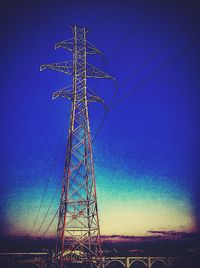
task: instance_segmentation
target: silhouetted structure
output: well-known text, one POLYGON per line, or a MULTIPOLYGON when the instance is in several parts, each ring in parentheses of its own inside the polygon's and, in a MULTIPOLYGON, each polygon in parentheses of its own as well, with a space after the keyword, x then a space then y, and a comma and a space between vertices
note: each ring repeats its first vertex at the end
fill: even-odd
POLYGON ((73 53, 73 61, 68 61, 57 63, 42 65, 41 70, 46 68, 73 75, 73 84, 58 91, 53 94, 53 98, 60 96, 72 101, 68 139, 62 186, 57 233, 57 241, 55 263, 59 264, 59 267, 69 267, 70 262, 74 265, 79 263, 90 266, 94 265, 98 267, 102 267, 102 256, 96 193, 96 185, 93 161, 89 119, 88 112, 88 102, 103 102, 103 100, 96 95, 87 87, 86 82, 87 77, 100 78, 108 78, 112 79, 112 77, 86 62, 87 54, 101 54, 101 52, 85 39, 89 30, 84 27, 71 26, 74 38, 65 40, 56 44, 56 48, 63 48, 73 53))

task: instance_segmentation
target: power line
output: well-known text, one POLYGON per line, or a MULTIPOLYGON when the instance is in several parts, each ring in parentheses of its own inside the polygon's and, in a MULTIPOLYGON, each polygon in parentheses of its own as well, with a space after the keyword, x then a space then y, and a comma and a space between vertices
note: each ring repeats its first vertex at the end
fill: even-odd
MULTIPOLYGON (((113 103, 111 100, 111 102, 105 113, 97 130, 94 135, 93 140, 92 138, 92 143, 94 143, 94 141, 102 126, 109 111, 115 107, 120 103, 122 102, 131 95, 132 95, 133 91, 139 88, 140 88, 146 83, 152 79, 161 71, 183 53, 192 47, 199 39, 200 38, 196 38, 194 39, 178 53, 176 54, 169 60, 162 65, 155 71, 152 74, 152 75, 143 80, 135 87, 131 90, 125 95, 114 103, 115 104, 111 104, 113 103)), ((54 215, 53 218, 44 233, 46 236, 46 234, 48 231, 48 230, 55 219, 56 216, 59 210, 59 208, 54 215)), ((115 97, 117 93, 119 88, 116 86, 115 95, 115 97)), ((45 218, 47 217, 50 207, 45 216, 45 218)), ((44 218, 42 225, 43 224, 45 220, 44 218)), ((41 228, 41 226, 40 225, 39 232, 41 228)), ((52 202, 51 201, 50 208, 51 206, 52 202)))
POLYGON ((93 144, 96 137, 101 129, 106 118, 108 113, 109 113, 111 107, 113 102, 114 102, 114 98, 115 99, 119 89, 119 87, 115 81, 115 90, 112 98, 108 106, 106 106, 104 114, 96 131, 95 130, 95 135, 94 133, 92 140, 92 142, 93 144))
POLYGON ((44 191, 42 196, 42 200, 41 200, 39 208, 34 222, 32 227, 31 234, 33 234, 33 231, 35 227, 36 223, 38 219, 39 214, 43 203, 44 202, 44 198, 46 194, 47 190, 50 180, 50 177, 47 181, 44 191))
MULTIPOLYGON (((125 85, 130 78, 131 76, 131 78, 143 68, 155 57, 161 52, 171 45, 169 44, 176 39, 181 33, 185 31, 187 27, 181 27, 181 29, 174 34, 169 40, 169 41, 160 46, 157 50, 150 54, 150 56, 144 61, 139 66, 131 75, 126 78, 120 86, 121 87, 125 85)), ((112 98, 112 100, 109 105, 108 105, 104 114, 100 122, 99 126, 96 131, 94 135, 94 137, 99 133, 110 110, 113 102, 114 102, 114 98, 115 98, 119 90, 119 86, 116 86, 116 89, 112 98)), ((132 32, 131 30, 128 35, 122 40, 121 44, 123 44, 123 42, 129 38, 132 32)), ((109 61, 112 57, 112 54, 108 59, 104 59, 104 65, 109 62, 109 61)), ((142 18, 146 18, 144 17, 150 12, 145 12, 142 18)), ((116 47, 119 49, 122 46, 120 45, 116 47)))
POLYGON ((129 97, 134 91, 135 90, 141 87, 147 82, 151 80, 153 78, 161 71, 178 57, 183 53, 192 47, 199 39, 200 38, 196 38, 194 39, 178 53, 173 56, 172 58, 162 65, 154 72, 150 76, 146 78, 142 81, 135 87, 126 94, 123 96, 112 105, 111 109, 112 109, 129 97))
MULTIPOLYGON (((44 223, 49 211, 55 197, 55 195, 58 190, 58 187, 57 190, 56 190, 52 199, 49 207, 47 211, 47 213, 46 213, 41 225, 40 226, 36 235, 39 233, 42 227, 42 226, 44 223)), ((45 237, 49 229, 53 223, 59 211, 59 208, 58 208, 52 219, 50 223, 45 231, 42 236, 45 237)), ((95 133, 91 142, 94 143, 94 141, 97 135, 101 128, 104 121, 102 119, 100 123, 100 124, 95 133)), ((118 87, 115 81, 115 87, 116 87, 113 95, 113 99, 114 99, 117 93, 119 88, 118 87)), ((109 111, 109 108, 107 107, 106 106, 106 111, 104 115, 104 119, 109 111)), ((113 100, 112 99, 109 105, 110 106, 112 104, 113 100)), ((75 177, 78 172, 80 170, 78 169, 75 175, 75 177)))
POLYGON ((145 18, 152 12, 152 10, 148 8, 139 19, 139 21, 138 25, 135 26, 137 27, 132 27, 131 29, 119 43, 114 47, 113 47, 109 57, 104 58, 104 64, 107 64, 116 53, 119 49, 121 49, 130 37, 132 36, 133 32, 136 32, 140 30, 138 26, 142 24, 143 23, 145 18))
MULTIPOLYGON (((38 220, 39 215, 43 204, 45 199, 45 195, 46 195, 48 187, 49 187, 50 180, 50 176, 49 176, 45 186, 41 201, 38 209, 37 214, 32 227, 31 233, 33 236, 34 230, 34 229, 38 220)), ((53 169, 53 168, 55 165, 57 159, 56 156, 54 156, 50 170, 50 174, 51 172, 53 169)), ((58 150, 58 145, 57 147, 57 152, 58 150)))
POLYGON ((49 229, 53 223, 59 211, 59 208, 58 208, 55 213, 53 217, 45 231, 43 232, 42 237, 45 237, 49 229))
MULTIPOLYGON (((111 109, 120 103, 125 99, 131 95, 133 90, 137 89, 143 86, 143 84, 144 84, 150 80, 157 74, 175 58, 181 54, 185 49, 178 54, 173 57, 173 58, 163 65, 149 77, 145 79, 135 87, 127 94, 114 103, 114 100, 118 92, 119 88, 117 85, 112 99, 110 103, 107 107, 102 119, 100 122, 99 126, 96 131, 93 137, 92 141, 93 143, 95 139, 103 125, 104 122, 110 110, 111 109)), ((133 74, 135 75, 138 71, 139 70, 147 65, 149 61, 155 57, 159 53, 164 49, 166 49, 174 39, 176 39, 185 29, 180 28, 182 29, 181 30, 177 32, 172 36, 168 42, 163 45, 157 50, 150 55, 139 67, 139 68, 132 73, 133 76, 133 74)), ((39 233, 45 220, 47 216, 53 201, 51 201, 50 205, 44 218, 42 223, 39 228, 37 234, 39 233)), ((35 226, 41 207, 41 205, 40 206, 34 225, 35 226)), ((130 78, 129 79, 130 75, 120 86, 124 85, 130 78)), ((43 195, 42 202, 40 203, 42 204, 44 200, 44 196, 46 193, 47 186, 43 195)), ((123 43, 126 38, 129 38, 130 34, 127 37, 121 41, 123 41, 123 43)), ((107 60, 106 59, 106 64, 110 59, 112 56, 107 60)), ((53 198, 54 199, 55 197, 55 193, 53 198)), ((185 48, 188 49, 188 47, 185 48)), ((120 47, 119 45, 118 48, 120 47)), ((48 187, 48 182, 47 185, 48 187)))
MULTIPOLYGON (((196 38, 188 45, 177 54, 164 64, 157 70, 154 72, 153 72, 151 76, 145 79, 127 94, 120 99, 113 105, 112 104, 111 109, 112 109, 120 103, 122 102, 134 92, 132 91, 141 87, 147 82, 151 80, 155 76, 165 67, 170 64, 173 60, 179 56, 184 52, 192 47, 197 40, 198 42, 198 39, 196 38)), ((102 127, 103 122, 105 119, 105 118, 110 110, 110 109, 108 110, 107 110, 104 116, 102 121, 101 122, 100 126, 96 132, 94 137, 98 136, 97 135, 100 130, 100 127, 102 127)), ((50 223, 44 233, 45 236, 50 227, 55 219, 56 216, 59 210, 59 208, 54 215, 50 223)), ((92 141, 94 144, 94 138, 93 139, 92 141)))
POLYGON ((59 189, 58 187, 57 187, 54 193, 53 198, 52 198, 49 206, 47 210, 43 220, 40 225, 36 233, 36 237, 37 236, 41 229, 46 219, 51 208, 56 195, 59 189))
MULTIPOLYGON (((36 235, 38 235, 38 234, 42 228, 43 225, 47 217, 51 207, 53 203, 53 201, 59 188, 58 187, 55 191, 50 203, 50 204, 45 215, 41 224, 39 227, 37 232, 36 235)), ((54 215, 50 223, 47 228, 43 234, 43 236, 46 235, 46 234, 53 223, 57 214, 59 210, 59 207, 58 209, 54 215)), ((92 142, 93 143, 94 143, 94 139, 95 139, 100 129, 102 121, 101 122, 98 128, 93 137, 92 142)), ((114 99, 117 93, 118 89, 118 87, 116 83, 115 82, 115 87, 116 87, 114 92, 113 99, 114 99)), ((109 111, 108 107, 105 107, 106 111, 105 116, 108 111, 109 111)), ((80 168, 79 166, 79 168, 76 172, 75 176, 76 176, 80 168)), ((112 101, 111 102, 109 105, 111 105, 112 101)))
POLYGON ((173 34, 169 40, 162 45, 157 49, 150 54, 147 59, 144 60, 137 68, 137 69, 132 72, 120 85, 121 88, 123 86, 131 79, 140 71, 152 60, 157 57, 160 53, 168 48, 174 40, 176 40, 182 33, 186 31, 187 27, 181 27, 178 31, 173 34))
MULTIPOLYGON (((129 38, 132 36, 133 32, 135 32, 139 31, 139 27, 138 26, 142 24, 143 23, 145 18, 150 14, 152 10, 148 8, 139 19, 139 21, 138 25, 135 26, 137 27, 132 28, 131 29, 119 43, 115 46, 113 46, 113 47, 110 54, 112 54, 108 57, 106 57, 102 54, 101 56, 103 61, 103 67, 110 61, 113 56, 118 50, 122 48, 129 38)), ((106 110, 100 123, 100 125, 102 125, 105 119, 104 119, 109 111, 109 105, 108 105, 105 110, 106 110)), ((112 100, 117 93, 118 91, 118 86, 116 84, 116 88, 112 97, 112 100)), ((93 140, 95 135, 96 136, 99 131, 98 132, 98 128, 95 134, 94 133, 93 140)), ((99 79, 97 81, 96 88, 98 87, 99 79)), ((101 126, 97 127, 100 128, 101 128, 101 126)))
MULTIPOLYGON (((127 34, 121 41, 121 42, 116 45, 112 50, 112 55, 108 58, 103 57, 103 65, 105 65, 109 62, 112 57, 124 44, 130 37, 135 30, 136 30, 136 28, 132 28, 127 34)), ((117 85, 116 86, 112 99, 106 110, 101 121, 99 126, 96 131, 93 137, 92 141, 94 141, 94 139, 99 132, 109 111, 111 105, 119 89, 117 85)), ((40 213, 42 205, 44 201, 45 197, 48 187, 50 179, 49 178, 45 187, 40 205, 31 231, 32 234, 34 229, 40 213)), ((142 21, 151 13, 151 9, 147 9, 140 18, 139 21, 140 19, 139 25, 144 22, 142 21)), ((140 29, 138 28, 137 28, 138 31, 140 29)))

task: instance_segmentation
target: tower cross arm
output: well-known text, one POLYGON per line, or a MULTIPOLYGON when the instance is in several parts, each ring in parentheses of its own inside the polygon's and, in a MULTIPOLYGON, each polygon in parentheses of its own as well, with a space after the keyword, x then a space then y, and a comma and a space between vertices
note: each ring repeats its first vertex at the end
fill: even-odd
POLYGON ((64 88, 62 89, 57 91, 52 94, 52 98, 53 100, 57 98, 57 97, 61 97, 65 98, 69 100, 72 100, 73 96, 73 94, 71 90, 68 90, 64 88))
POLYGON ((74 43, 73 38, 65 40, 59 42, 55 44, 55 49, 62 48, 64 48, 66 50, 73 51, 74 43))
POLYGON ((102 71, 94 66, 88 63, 87 64, 87 77, 96 78, 103 78, 115 80, 115 78, 102 71))
MULTIPOLYGON (((55 49, 62 48, 69 51, 73 52, 74 48, 74 43, 73 39, 69 39, 61 41, 57 43, 56 42, 55 49)), ((98 54, 103 55, 103 53, 92 44, 90 42, 86 41, 86 53, 89 54, 98 54)))
POLYGON ((87 54, 98 54, 103 55, 103 53, 92 44, 91 44, 88 40, 86 44, 88 45, 86 45, 87 49, 87 54))
MULTIPOLYGON (((62 97, 69 100, 73 100, 74 98, 73 88, 69 89, 71 87, 66 87, 57 91, 52 94, 52 98, 53 100, 57 98, 58 97, 62 97)), ((86 96, 87 102, 99 102, 104 103, 103 99, 96 95, 93 91, 88 88, 87 87, 87 91, 86 96)), ((77 97, 81 99, 82 99, 83 103, 85 101, 81 94, 77 94, 77 97)))
POLYGON ((54 63, 41 65, 40 67, 40 71, 47 69, 50 69, 61 72, 68 74, 73 74, 73 62, 71 61, 63 61, 65 62, 54 63))

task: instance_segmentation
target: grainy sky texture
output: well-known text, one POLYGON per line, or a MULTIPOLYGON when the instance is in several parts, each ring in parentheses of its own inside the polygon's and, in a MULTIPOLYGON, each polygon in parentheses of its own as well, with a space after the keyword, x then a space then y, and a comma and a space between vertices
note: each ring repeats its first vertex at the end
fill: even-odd
MULTIPOLYGON (((197 1, 94 1, 1 1, 1 63, 0 67, 1 79, 1 94, 0 103, 1 119, 0 190, 1 200, 0 204, 1 234, 11 234, 20 235, 29 234, 43 235, 58 206, 64 161, 69 119, 70 103, 63 99, 51 100, 51 93, 72 83, 71 77, 61 73, 50 71, 39 72, 39 65, 73 59, 72 55, 64 50, 54 50, 55 43, 73 37, 68 25, 73 24, 89 27, 88 40, 104 53, 104 57, 93 55, 88 56, 88 61, 116 78, 116 83, 109 80, 88 79, 88 86, 106 101, 107 106, 113 99, 113 106, 110 110, 99 133, 95 136, 93 147, 97 185, 101 232, 104 235, 145 235, 149 230, 160 231, 180 231, 193 232, 198 231, 200 221, 199 160, 199 101, 200 79, 200 8, 197 1), (34 227, 33 226, 41 203, 41 209, 34 227), (46 212, 52 201, 49 211, 43 223, 46 212), (115 97, 116 84, 120 87, 115 97)), ((91 131, 94 136, 104 114, 104 107, 100 104, 89 104, 91 131)), ((57 218, 47 233, 52 236, 56 231, 57 218)))

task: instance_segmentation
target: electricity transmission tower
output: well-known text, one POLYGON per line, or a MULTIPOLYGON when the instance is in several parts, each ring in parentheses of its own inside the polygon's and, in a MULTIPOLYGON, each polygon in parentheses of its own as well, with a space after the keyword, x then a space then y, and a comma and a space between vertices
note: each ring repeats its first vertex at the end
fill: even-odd
POLYGON ((84 27, 71 26, 73 34, 73 38, 62 41, 56 44, 55 48, 63 48, 73 53, 73 60, 56 63, 42 65, 39 70, 50 69, 73 75, 73 81, 72 85, 53 93, 53 99, 60 96, 72 101, 67 144, 61 195, 57 231, 57 237, 55 261, 56 265, 61 268, 73 266, 80 262, 83 267, 83 265, 102 267, 102 257, 99 222, 96 193, 96 186, 92 150, 90 128, 88 112, 88 102, 102 102, 104 101, 88 88, 86 83, 87 77, 114 79, 112 77, 93 66, 87 62, 87 54, 103 54, 85 39, 89 30, 84 27))

